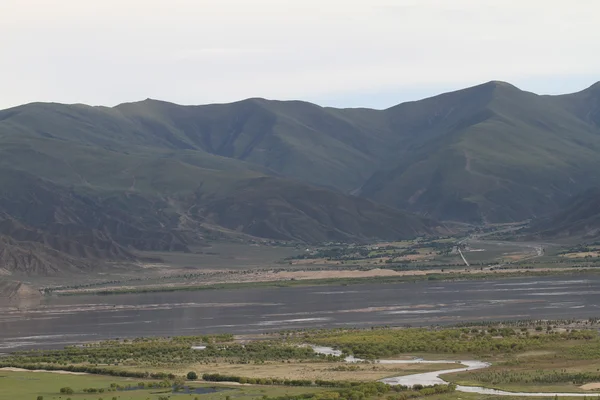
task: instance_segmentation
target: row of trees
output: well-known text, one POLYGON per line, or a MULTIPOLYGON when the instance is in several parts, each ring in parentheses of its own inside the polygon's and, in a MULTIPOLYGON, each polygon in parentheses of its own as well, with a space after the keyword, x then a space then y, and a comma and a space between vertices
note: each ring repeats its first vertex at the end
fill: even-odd
POLYGON ((370 383, 356 383, 349 387, 340 388, 318 393, 311 393, 296 395, 289 395, 277 397, 264 397, 263 400, 337 400, 345 399, 352 400, 361 400, 375 396, 380 397, 392 391, 396 393, 387 396, 387 400, 405 400, 422 397, 450 393, 456 390, 456 386, 451 384, 447 385, 437 385, 425 387, 419 387, 409 388, 402 386, 391 386, 378 382, 372 382, 370 383))
POLYGON ((133 371, 82 365, 72 365, 64 366, 41 364, 22 364, 11 362, 9 358, 7 358, 0 363, 0 368, 6 368, 11 367, 29 370, 63 371, 74 372, 79 372, 92 374, 122 377, 148 379, 177 379, 176 375, 171 373, 157 372, 150 373, 150 372, 133 371))
POLYGON ((314 383, 310 380, 304 380, 296 379, 292 380, 279 378, 250 378, 231 375, 224 375, 216 373, 212 374, 206 373, 202 375, 202 379, 206 381, 217 382, 236 382, 242 384, 276 385, 293 386, 312 386, 314 383))
POLYGON ((480 382, 492 384, 512 384, 516 383, 523 384, 542 384, 571 383, 580 385, 591 382, 596 382, 600 381, 600 372, 572 372, 564 370, 557 371, 557 370, 546 371, 542 370, 533 371, 511 370, 503 370, 491 370, 472 372, 468 374, 470 379, 480 382))

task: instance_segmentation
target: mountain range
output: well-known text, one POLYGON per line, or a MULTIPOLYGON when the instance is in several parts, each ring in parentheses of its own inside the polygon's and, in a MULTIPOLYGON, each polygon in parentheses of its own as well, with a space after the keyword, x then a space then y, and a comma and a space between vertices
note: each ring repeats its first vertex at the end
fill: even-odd
POLYGON ((327 108, 304 102, 249 99, 229 104, 185 106, 150 99, 109 108, 78 104, 34 103, 0 111, 0 273, 57 273, 61 271, 100 268, 106 260, 135 261, 137 250, 187 251, 191 245, 234 237, 306 242, 387 240, 448 233, 444 220, 477 224, 518 221, 556 213, 567 200, 600 182, 600 82, 576 94, 543 97, 502 82, 492 82, 383 110, 327 108))

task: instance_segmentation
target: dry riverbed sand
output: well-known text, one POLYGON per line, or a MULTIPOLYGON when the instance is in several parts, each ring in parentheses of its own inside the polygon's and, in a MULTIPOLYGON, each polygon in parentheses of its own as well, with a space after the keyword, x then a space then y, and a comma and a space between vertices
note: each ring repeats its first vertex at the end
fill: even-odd
POLYGON ((580 386, 581 389, 586 390, 600 390, 600 382, 596 382, 594 383, 590 383, 580 386))
POLYGON ((19 368, 7 367, 3 367, 5 368, 0 368, 0 371, 21 372, 43 373, 51 373, 67 375, 87 375, 87 373, 81 372, 62 371, 60 370, 51 371, 45 370, 30 370, 19 368))

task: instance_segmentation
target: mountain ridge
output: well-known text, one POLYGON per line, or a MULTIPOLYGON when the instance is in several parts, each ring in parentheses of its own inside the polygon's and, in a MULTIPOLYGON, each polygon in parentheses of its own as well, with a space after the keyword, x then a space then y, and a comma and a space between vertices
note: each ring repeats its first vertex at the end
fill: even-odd
POLYGON ((3 234, 22 240, 5 244, 16 255, 18 243, 46 248, 76 259, 134 261, 138 250, 187 251, 189 245, 222 237, 224 230, 271 240, 298 240, 306 242, 391 240, 449 231, 438 220, 480 223, 521 221, 557 211, 566 200, 600 181, 600 106, 597 83, 575 94, 543 97, 501 81, 490 81, 476 86, 378 110, 363 108, 337 109, 300 101, 275 101, 253 97, 233 103, 182 106, 154 99, 120 104, 114 107, 33 103, 0 111, 0 183, 8 195, 0 196, 3 234))

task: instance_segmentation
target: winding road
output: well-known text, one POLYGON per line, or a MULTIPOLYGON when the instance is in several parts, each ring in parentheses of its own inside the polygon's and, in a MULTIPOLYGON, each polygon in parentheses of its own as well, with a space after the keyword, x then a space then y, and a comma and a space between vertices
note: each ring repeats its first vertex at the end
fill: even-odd
MULTIPOLYGON (((426 360, 419 358, 405 360, 378 360, 374 362, 385 364, 441 364, 456 363, 462 366, 459 368, 442 370, 431 372, 407 375, 382 379, 381 382, 391 385, 402 385, 411 387, 417 384, 428 386, 438 384, 449 384, 439 376, 447 374, 482 369, 491 366, 491 363, 473 360, 460 361, 452 360, 426 360)), ((512 392, 475 386, 467 386, 457 385, 455 390, 467 393, 475 393, 488 395, 509 396, 536 397, 553 397, 557 396, 564 397, 591 397, 595 393, 565 393, 543 392, 512 392)), ((342 352, 329 347, 319 346, 311 346, 316 353, 328 355, 341 356, 342 352)), ((356 358, 352 356, 347 356, 344 361, 351 363, 365 361, 362 359, 356 358)))

